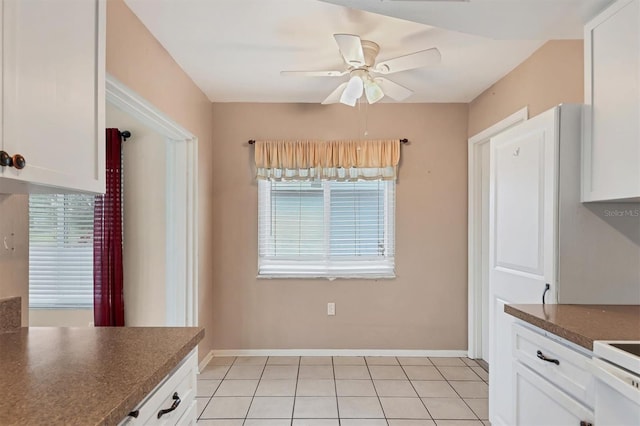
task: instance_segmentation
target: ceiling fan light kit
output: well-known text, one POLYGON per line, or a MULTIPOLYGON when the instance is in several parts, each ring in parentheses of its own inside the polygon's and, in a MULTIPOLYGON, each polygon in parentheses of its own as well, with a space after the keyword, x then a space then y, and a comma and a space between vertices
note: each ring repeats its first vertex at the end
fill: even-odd
POLYGON ((381 100, 385 95, 397 101, 403 101, 413 94, 411 90, 383 77, 373 77, 372 74, 380 74, 384 75, 434 65, 441 61, 441 55, 437 48, 428 49, 376 63, 376 59, 381 47, 375 42, 367 40, 361 40, 359 36, 350 34, 334 34, 334 38, 346 65, 347 70, 313 71, 281 71, 282 76, 334 77, 350 74, 349 82, 341 83, 321 104, 342 103, 353 107, 364 94, 368 103, 372 104, 381 100))
POLYGON ((382 89, 378 83, 367 73, 364 83, 364 87, 365 95, 369 104, 373 104, 379 101, 384 97, 384 93, 382 89))

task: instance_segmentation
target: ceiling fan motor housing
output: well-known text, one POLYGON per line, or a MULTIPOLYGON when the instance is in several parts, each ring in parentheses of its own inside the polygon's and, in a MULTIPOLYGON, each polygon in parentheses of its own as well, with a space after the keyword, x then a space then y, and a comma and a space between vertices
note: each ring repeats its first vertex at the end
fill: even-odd
POLYGON ((362 40, 361 43, 363 51, 365 61, 364 65, 367 67, 372 67, 375 63, 376 58, 380 50, 380 46, 376 43, 368 40, 362 40))

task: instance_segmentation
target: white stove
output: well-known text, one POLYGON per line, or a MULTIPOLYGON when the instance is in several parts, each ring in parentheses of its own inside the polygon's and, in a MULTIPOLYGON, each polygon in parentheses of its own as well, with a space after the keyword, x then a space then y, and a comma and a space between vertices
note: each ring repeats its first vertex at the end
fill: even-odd
POLYGON ((597 425, 640 426, 640 341, 595 341, 593 347, 594 357, 592 361, 592 371, 596 379, 595 421, 597 425))

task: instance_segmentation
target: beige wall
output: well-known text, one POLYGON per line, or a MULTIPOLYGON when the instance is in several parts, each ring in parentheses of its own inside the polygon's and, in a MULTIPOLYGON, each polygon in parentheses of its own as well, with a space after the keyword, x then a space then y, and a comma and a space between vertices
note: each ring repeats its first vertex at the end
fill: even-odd
POLYGON ((397 278, 393 280, 256 280, 257 250, 257 190, 252 163, 253 150, 246 140, 258 138, 303 138, 338 139, 362 137, 365 122, 364 111, 340 105, 326 106, 311 104, 215 104, 213 112, 216 153, 212 163, 215 179, 212 203, 217 206, 210 219, 214 228, 212 257, 200 260, 212 264, 214 288, 212 297, 207 300, 215 316, 210 328, 214 349, 308 348, 463 350, 467 348, 467 289, 466 280, 467 258, 467 104, 377 104, 368 108, 368 139, 406 137, 412 142, 403 148, 397 192, 396 234, 397 278), (326 302, 335 302, 337 314, 333 318, 326 315, 326 302))
POLYGON ((125 322, 126 326, 167 326, 166 304, 166 180, 166 142, 163 136, 112 105, 106 104, 106 127, 131 131, 132 137, 123 144, 124 193, 123 236, 123 255, 125 322))
POLYGON ((529 107, 529 117, 533 117, 560 103, 582 103, 584 98, 583 41, 579 40, 548 41, 520 65, 481 94, 469 104, 468 136, 472 136, 487 128, 525 106, 529 107))
POLYGON ((40 327, 44 326, 49 327, 84 327, 93 326, 94 322, 94 316, 93 309, 29 309, 29 326, 34 327, 40 327))
POLYGON ((29 321, 28 296, 28 197, 24 195, 10 195, 0 194, 0 299, 7 297, 22 296, 22 325, 27 326, 29 321), (5 236, 7 240, 8 251, 4 246, 5 236))
POLYGON ((212 336, 213 312, 211 307, 213 298, 212 265, 209 259, 213 257, 212 246, 213 236, 211 216, 214 207, 211 187, 213 170, 210 166, 213 157, 212 140, 212 106, 210 102, 133 13, 122 0, 108 0, 107 5, 107 56, 106 60, 107 72, 115 77, 183 126, 199 138, 199 233, 200 237, 199 254, 200 259, 199 282, 199 323, 206 328, 206 335, 201 344, 200 358, 204 355, 212 345, 212 336))

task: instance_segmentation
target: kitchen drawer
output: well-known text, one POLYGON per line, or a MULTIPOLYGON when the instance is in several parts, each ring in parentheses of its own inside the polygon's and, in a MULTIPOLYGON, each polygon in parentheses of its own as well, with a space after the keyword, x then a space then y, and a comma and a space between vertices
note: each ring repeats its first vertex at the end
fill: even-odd
POLYGON ((191 404, 183 415, 176 424, 178 426, 195 426, 197 422, 197 401, 194 399, 191 404))
POLYGON ((550 338, 540 333, 518 324, 513 324, 513 356, 520 362, 562 390, 571 395, 589 408, 594 408, 594 380, 588 366, 590 361, 589 357, 568 346, 550 338), (548 359, 557 361, 557 363, 543 360, 539 358, 538 353, 548 359))
POLYGON ((521 363, 516 361, 514 365, 515 424, 521 426, 552 426, 585 425, 594 424, 594 412, 579 402, 521 363))
MULTIPOLYGON (((121 426, 148 425, 171 425, 182 424, 182 417, 188 418, 190 410, 195 402, 197 362, 197 356, 194 349, 181 363, 178 367, 163 380, 137 407, 134 411, 138 410, 138 417, 127 417, 121 424, 121 426), (170 408, 175 401, 174 394, 176 394, 181 401, 175 410, 162 416, 158 419, 158 414, 161 410, 170 408)), ((190 424, 186 420, 185 423, 190 424)))

